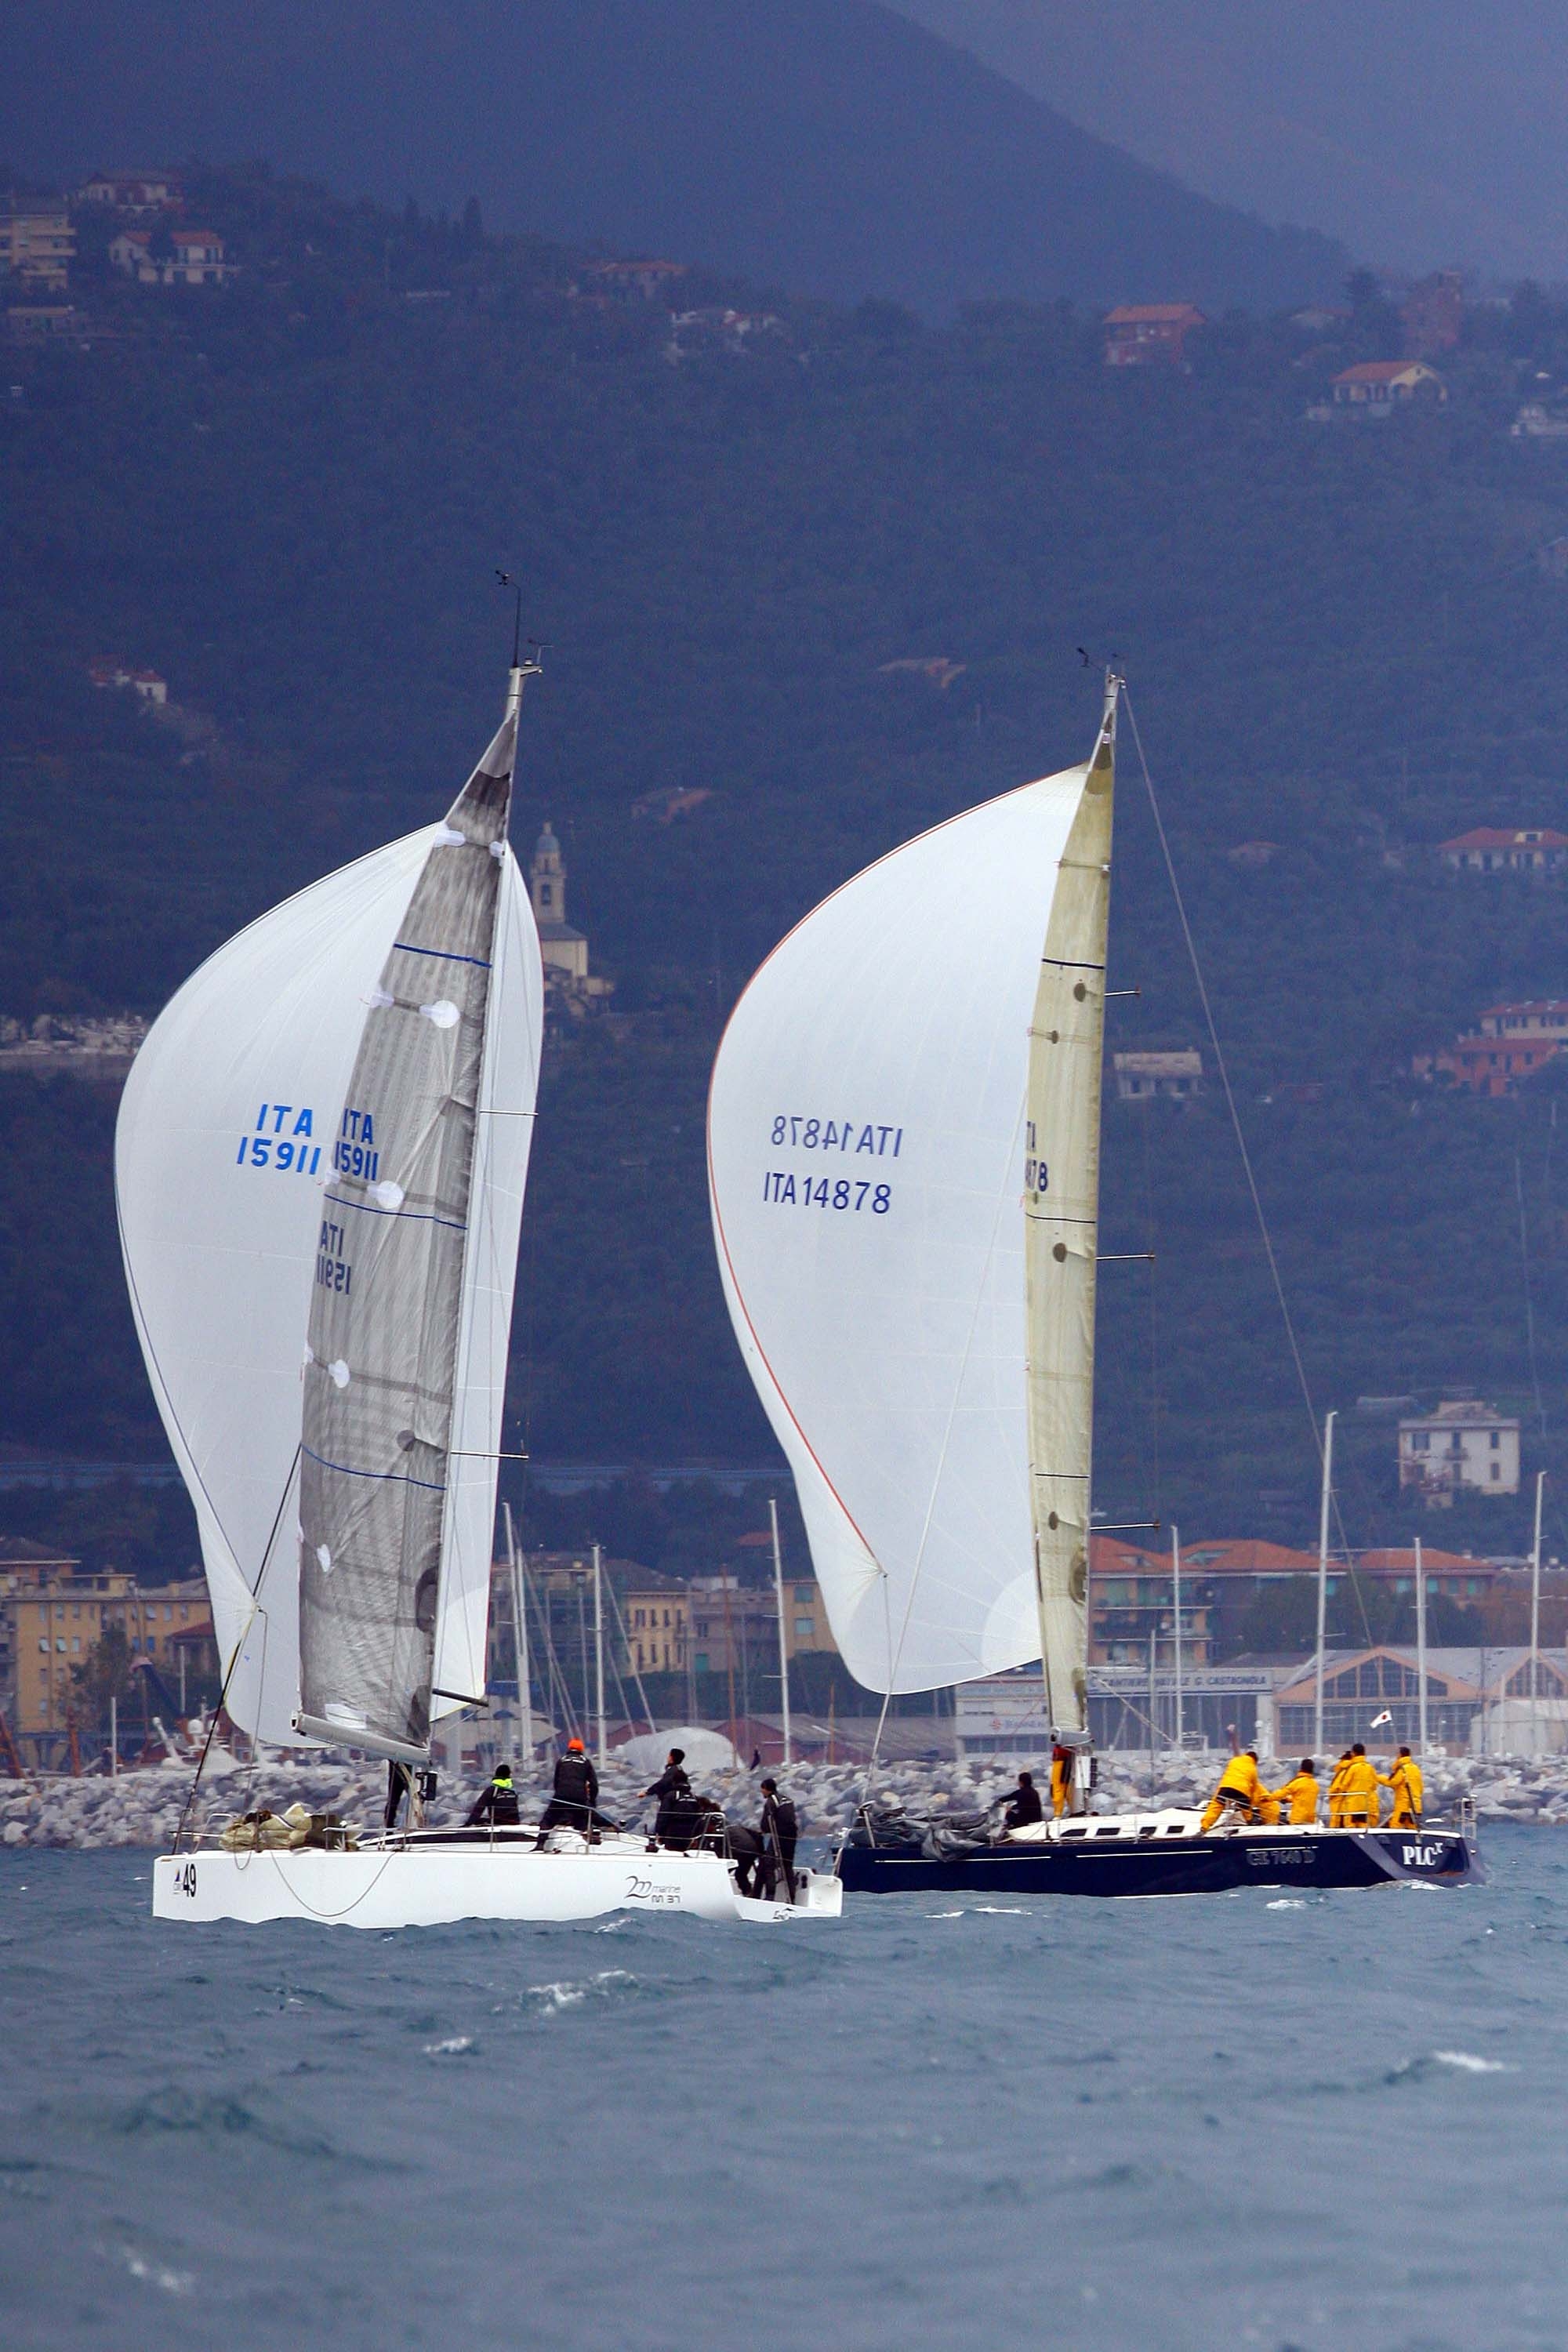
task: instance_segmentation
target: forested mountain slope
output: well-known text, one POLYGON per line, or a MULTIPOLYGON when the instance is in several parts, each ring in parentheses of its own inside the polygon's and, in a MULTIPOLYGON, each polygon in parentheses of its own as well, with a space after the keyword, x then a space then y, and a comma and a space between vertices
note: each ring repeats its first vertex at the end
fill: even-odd
POLYGON ((741 270, 772 287, 842 299, 892 296, 934 312, 982 296, 1268 303, 1322 298, 1343 270, 1338 246, 1198 196, 1093 136, 960 50, 868 0, 334 0, 328 9, 270 0, 216 10, 194 0, 53 0, 47 9, 10 12, 0 98, 0 156, 44 176, 187 154, 264 154, 349 193, 458 210, 472 194, 495 224, 741 270))
MULTIPOLYGON (((333 201, 252 172, 198 179, 190 196, 243 266, 221 292, 133 289, 84 264, 79 299, 116 340, 13 356, 0 446, 13 522, 0 552, 0 1013, 156 1004, 204 952, 284 892, 442 807, 494 721, 508 635, 494 566, 520 571, 547 667, 527 709, 519 845, 549 815, 565 843, 572 915, 618 982, 612 1016, 571 1026, 552 1049, 524 1246, 513 1408, 539 1454, 754 1455, 768 1442, 723 1323, 702 1193, 701 1097, 719 1020, 753 963, 809 903, 889 845, 979 798, 1084 755, 1100 698, 1074 648, 1121 658, 1157 780, 1319 1403, 1455 1382, 1530 1402, 1518 1202, 1526 1206, 1538 1369, 1555 1428, 1568 1334, 1552 1094, 1484 1103, 1416 1091, 1408 1058, 1500 994, 1568 994, 1563 892, 1445 876, 1421 847, 1477 822, 1568 824, 1568 593, 1532 557, 1568 524, 1568 456, 1508 436, 1518 385, 1563 361, 1568 323, 1537 298, 1486 320, 1449 366, 1450 407, 1365 428, 1306 421, 1330 374, 1390 331, 1370 294, 1331 352, 1277 323, 1234 319, 1196 344, 1192 374, 1104 369, 1093 321, 1064 309, 983 308, 938 331, 890 308, 787 306, 740 349, 699 335, 674 362, 662 309, 573 299, 581 256, 333 201), (160 727, 86 678, 103 654, 159 669, 195 731, 160 727), (676 785, 710 797, 668 825, 634 804, 676 785), (888 664, 942 656, 949 683, 888 664), (1227 851, 1261 839, 1271 862, 1238 866, 1227 851)), ((1106 1271, 1100 1500, 1118 1518, 1173 1507, 1192 1523, 1300 1534, 1311 1522, 1310 1442, 1211 1066, 1210 1094, 1184 1110, 1111 1104, 1107 1127, 1108 1249, 1158 1248, 1152 1350, 1147 1271, 1106 1271)), ((33 1447, 127 1455, 158 1443, 119 1286, 107 1164, 113 1107, 83 1088, 0 1083, 0 1308, 7 1336, 0 1434, 33 1447)), ((1130 744, 1113 916, 1117 1045, 1206 1045, 1130 744)), ((1346 1429, 1367 1454, 1363 1524, 1390 1524, 1390 1434, 1346 1429)), ((711 280, 690 299, 752 299, 711 280)))

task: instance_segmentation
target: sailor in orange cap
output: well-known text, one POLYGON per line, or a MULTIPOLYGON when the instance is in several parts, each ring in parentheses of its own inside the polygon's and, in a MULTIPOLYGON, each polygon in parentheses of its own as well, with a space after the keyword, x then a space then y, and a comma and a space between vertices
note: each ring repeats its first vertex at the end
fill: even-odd
POLYGON ((552 1799, 542 1817, 536 1845, 542 1847, 551 1830, 556 1827, 572 1827, 585 1836, 602 1821, 597 1812, 598 1786, 596 1773, 581 1738, 574 1736, 555 1765, 552 1799))

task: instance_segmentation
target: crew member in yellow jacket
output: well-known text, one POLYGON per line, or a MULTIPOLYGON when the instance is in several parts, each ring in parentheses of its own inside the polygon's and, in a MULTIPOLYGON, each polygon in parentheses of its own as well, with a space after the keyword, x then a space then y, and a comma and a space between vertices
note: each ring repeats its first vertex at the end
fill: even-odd
POLYGON ((1314 1771, 1313 1759, 1303 1759, 1298 1770, 1287 1783, 1272 1792, 1277 1807, 1285 1807, 1285 1819, 1291 1825, 1313 1824, 1317 1818, 1320 1792, 1320 1785, 1314 1771))
POLYGON ((1344 1825, 1352 1828, 1378 1825, 1380 1816, 1379 1775, 1366 1754, 1363 1743, 1356 1742, 1352 1748, 1349 1763, 1345 1766, 1342 1792, 1344 1825))
POLYGON ((1201 1822, 1201 1833, 1211 1829, 1227 1806, 1237 1807, 1248 1821, 1258 1818, 1267 1794, 1260 1779, 1256 1750, 1247 1749, 1231 1759, 1201 1822))
POLYGON ((1420 1828, 1424 1802, 1423 1775, 1408 1747, 1401 1747, 1388 1776, 1379 1776, 1380 1783, 1393 1790, 1393 1807, 1389 1826, 1395 1828, 1420 1828))
POLYGON ((1352 1751, 1347 1748, 1341 1755, 1335 1765, 1328 1790, 1328 1807, 1329 1827, 1336 1829, 1345 1827, 1345 1801, 1344 1796, 1345 1776, 1352 1759, 1352 1751))
POLYGON ((1073 1783, 1074 1756, 1072 1748, 1058 1740, 1053 1743, 1050 1769, 1050 1790, 1053 1818, 1059 1819, 1068 1810, 1073 1783))

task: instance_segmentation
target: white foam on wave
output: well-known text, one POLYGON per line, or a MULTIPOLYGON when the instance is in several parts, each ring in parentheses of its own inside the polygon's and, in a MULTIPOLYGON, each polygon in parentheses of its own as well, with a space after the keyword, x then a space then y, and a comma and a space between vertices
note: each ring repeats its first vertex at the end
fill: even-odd
POLYGON ((195 2283, 194 2273, 177 2270, 144 2257, 128 2247, 123 2252, 127 2268, 133 2278, 153 2285, 169 2294, 183 2295, 191 2292, 195 2283))
POLYGON ((473 2048, 472 2036, 456 2035, 425 2046, 425 2055, 453 2055, 465 2053, 473 2048))
POLYGON ((548 2016, 578 2005, 592 1996, 603 1998, 617 1984, 635 1985, 636 1979, 629 1971, 618 1969, 598 1970, 591 1979, 581 1983, 561 1981, 527 1987, 528 1997, 538 2004, 542 2013, 548 2016))
POLYGON ((1436 2051, 1431 2053, 1436 2063, 1459 2071, 1475 2074, 1510 2074, 1520 2072, 1518 2067, 1500 2061, 1490 2060, 1462 2051, 1436 2051))
POLYGON ((1279 1898, 1268 1903, 1265 1907, 1270 1911, 1290 1911, 1307 1908, 1307 1904, 1303 1898, 1279 1898))
POLYGON ((959 1918, 967 1916, 1028 1916, 1028 1906, 1016 1906, 976 1905, 925 1915, 928 1918, 943 1920, 959 1918))

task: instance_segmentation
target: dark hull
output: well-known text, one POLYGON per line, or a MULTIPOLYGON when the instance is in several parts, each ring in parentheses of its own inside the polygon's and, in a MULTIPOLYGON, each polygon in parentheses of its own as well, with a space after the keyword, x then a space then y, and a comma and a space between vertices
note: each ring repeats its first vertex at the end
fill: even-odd
POLYGON ((1277 1832, 1258 1831, 1140 1841, 1134 1838, 987 1847, 952 1857, 932 1858, 917 1849, 846 1844, 837 1861, 846 1892, 1040 1895, 1125 1898, 1217 1894, 1249 1885, 1352 1890, 1411 1881, 1452 1885, 1481 1878, 1479 1860, 1462 1831, 1447 1829, 1415 1832, 1386 1830, 1277 1832))

